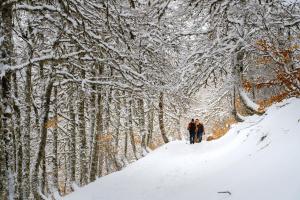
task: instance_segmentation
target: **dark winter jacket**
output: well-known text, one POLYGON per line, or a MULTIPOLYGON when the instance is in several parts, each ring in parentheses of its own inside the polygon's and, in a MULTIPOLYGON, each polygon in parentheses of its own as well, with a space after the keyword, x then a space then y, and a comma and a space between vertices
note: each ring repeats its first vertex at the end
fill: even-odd
POLYGON ((202 125, 201 123, 197 125, 197 132, 199 133, 203 133, 204 132, 204 128, 203 123, 202 125))
POLYGON ((188 130, 191 132, 195 132, 196 128, 196 126, 194 122, 190 122, 188 126, 188 130))

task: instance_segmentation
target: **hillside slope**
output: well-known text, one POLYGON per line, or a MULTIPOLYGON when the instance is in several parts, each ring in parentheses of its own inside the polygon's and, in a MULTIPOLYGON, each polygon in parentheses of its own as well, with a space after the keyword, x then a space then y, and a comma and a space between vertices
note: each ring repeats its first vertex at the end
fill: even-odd
POLYGON ((156 150, 123 170, 101 178, 65 197, 64 200, 162 200, 170 199, 175 200, 191 199, 220 200, 228 199, 233 200, 300 200, 300 99, 293 98, 274 105, 269 108, 265 115, 248 117, 245 122, 234 125, 226 135, 219 140, 192 145, 182 141, 172 142, 156 150))

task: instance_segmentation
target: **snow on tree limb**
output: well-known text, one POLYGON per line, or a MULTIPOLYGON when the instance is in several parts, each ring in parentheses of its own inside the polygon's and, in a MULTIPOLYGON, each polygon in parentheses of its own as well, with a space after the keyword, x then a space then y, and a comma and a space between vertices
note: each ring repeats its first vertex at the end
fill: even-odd
POLYGON ((241 88, 239 88, 239 93, 242 100, 246 107, 253 111, 257 113, 259 113, 259 105, 254 102, 250 99, 245 91, 241 88))
POLYGON ((0 69, 0 77, 3 77, 7 71, 13 71, 22 69, 30 64, 39 63, 39 62, 54 61, 65 60, 83 53, 88 53, 84 51, 78 51, 76 52, 68 53, 60 56, 48 55, 42 56, 35 58, 29 60, 29 61, 16 65, 13 66, 5 65, 0 69))

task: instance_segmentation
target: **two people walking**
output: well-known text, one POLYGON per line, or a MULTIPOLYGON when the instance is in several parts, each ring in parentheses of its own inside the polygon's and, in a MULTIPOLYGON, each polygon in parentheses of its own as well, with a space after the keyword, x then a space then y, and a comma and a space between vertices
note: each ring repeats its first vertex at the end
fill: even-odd
POLYGON ((203 124, 201 123, 199 119, 195 119, 197 120, 192 119, 190 123, 189 122, 188 127, 187 129, 189 130, 190 138, 190 144, 194 144, 196 142, 200 143, 202 140, 202 138, 205 133, 203 124))

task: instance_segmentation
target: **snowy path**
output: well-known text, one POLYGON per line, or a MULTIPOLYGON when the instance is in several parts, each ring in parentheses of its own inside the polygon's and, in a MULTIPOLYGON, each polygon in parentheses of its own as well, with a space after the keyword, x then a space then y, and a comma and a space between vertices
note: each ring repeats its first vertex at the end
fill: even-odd
POLYGON ((204 142, 200 144, 190 145, 182 141, 172 142, 160 148, 121 171, 99 179, 92 183, 65 197, 64 200, 170 200, 196 199, 213 200, 295 200, 300 200, 300 99, 294 98, 272 106, 264 116, 251 116, 245 122, 236 125, 222 138, 216 141, 204 142))

